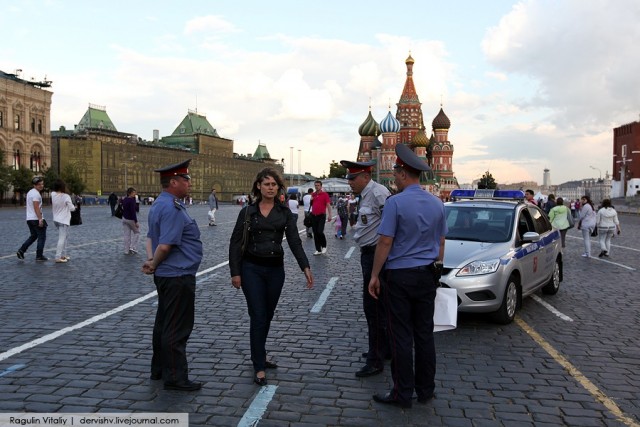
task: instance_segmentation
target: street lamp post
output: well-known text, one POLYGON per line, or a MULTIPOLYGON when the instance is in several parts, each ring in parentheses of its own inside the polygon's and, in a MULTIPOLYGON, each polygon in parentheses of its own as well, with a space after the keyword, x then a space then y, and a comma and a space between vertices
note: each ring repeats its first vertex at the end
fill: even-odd
POLYGON ((598 170, 599 174, 599 181, 603 180, 602 179, 601 170, 598 168, 594 166, 591 166, 590 164, 590 168, 596 170, 598 170))

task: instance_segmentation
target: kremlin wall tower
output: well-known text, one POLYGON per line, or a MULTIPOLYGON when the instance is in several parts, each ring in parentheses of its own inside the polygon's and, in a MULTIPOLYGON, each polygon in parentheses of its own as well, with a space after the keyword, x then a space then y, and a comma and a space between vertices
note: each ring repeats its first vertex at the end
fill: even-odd
POLYGON ((394 187, 393 168, 396 159, 395 152, 395 147, 398 143, 407 145, 431 167, 431 171, 424 173, 421 182, 425 189, 444 200, 448 200, 451 190, 459 188, 457 180, 454 175, 452 164, 453 154, 453 146, 447 138, 451 123, 441 107, 439 112, 432 122, 432 132, 430 138, 426 134, 421 106, 413 80, 413 59, 410 54, 405 62, 407 69, 405 85, 398 103, 395 118, 390 110, 384 119, 378 124, 373 117, 371 111, 359 128, 360 140, 357 161, 378 160, 373 175, 376 181, 388 187, 394 187))

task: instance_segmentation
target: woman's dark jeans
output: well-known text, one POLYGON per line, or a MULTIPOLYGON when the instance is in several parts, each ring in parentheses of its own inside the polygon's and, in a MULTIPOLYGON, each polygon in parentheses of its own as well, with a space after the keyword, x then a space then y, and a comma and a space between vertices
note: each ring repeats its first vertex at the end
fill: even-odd
POLYGON ((261 266, 243 260, 241 281, 242 289, 246 299, 250 321, 250 340, 251 358, 255 372, 264 371, 266 358, 266 341, 274 314, 283 286, 285 277, 284 266, 275 267, 261 266))

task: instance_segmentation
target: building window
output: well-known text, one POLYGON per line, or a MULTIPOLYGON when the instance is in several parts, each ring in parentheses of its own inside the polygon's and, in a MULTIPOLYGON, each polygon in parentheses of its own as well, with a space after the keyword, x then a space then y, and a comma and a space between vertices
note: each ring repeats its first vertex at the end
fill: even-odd
POLYGON ((30 169, 35 172, 41 172, 42 169, 41 164, 41 156, 39 152, 32 152, 30 158, 30 169))
POLYGON ((38 133, 41 134, 42 134, 42 120, 38 120, 38 133))
POLYGON ((15 150, 14 151, 13 162, 13 166, 14 170, 18 170, 20 166, 20 151, 21 150, 17 149, 15 150))
POLYGON ((4 126, 4 112, 2 111, 0 111, 0 128, 3 128, 4 126))
POLYGON ((20 115, 18 114, 15 115, 14 124, 14 129, 17 131, 21 130, 20 129, 20 115))
POLYGON ((627 145, 625 144, 626 145, 622 145, 621 150, 622 148, 622 157, 625 158, 626 158, 627 154, 627 145))
POLYGON ((35 122, 35 118, 32 118, 31 121, 31 129, 32 133, 35 133, 35 127, 36 123, 35 122))

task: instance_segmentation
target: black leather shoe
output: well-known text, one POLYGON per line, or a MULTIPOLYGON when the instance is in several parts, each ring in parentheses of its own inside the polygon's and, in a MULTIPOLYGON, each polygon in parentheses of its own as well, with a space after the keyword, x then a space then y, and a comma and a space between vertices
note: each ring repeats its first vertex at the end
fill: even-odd
POLYGON ((601 258, 606 255, 606 251, 601 251, 599 255, 597 256, 601 258))
POLYGON ((260 386, 265 386, 267 385, 267 381, 266 376, 264 377, 259 377, 255 376, 254 379, 254 383, 260 386))
POLYGON ((153 380, 158 380, 162 379, 162 373, 153 373, 153 371, 150 375, 150 379, 153 380))
POLYGON ((164 389, 167 390, 190 391, 196 391, 201 389, 202 383, 186 380, 188 381, 178 383, 174 383, 168 382, 164 384, 164 389))
POLYGON ((420 403, 426 403, 431 400, 435 398, 435 394, 430 394, 432 395, 423 396, 419 396, 417 397, 417 401, 420 403))
POLYGON ((354 374, 357 377, 368 377, 373 376, 379 374, 383 372, 383 369, 370 366, 371 365, 366 365, 354 374))
POLYGON ((270 361, 266 361, 265 364, 265 368, 268 369, 274 369, 278 368, 278 365, 275 363, 270 361))
POLYGON ((402 401, 395 399, 391 397, 391 392, 383 395, 377 394, 373 395, 373 400, 379 403, 394 405, 403 408, 412 408, 412 401, 402 401))

